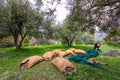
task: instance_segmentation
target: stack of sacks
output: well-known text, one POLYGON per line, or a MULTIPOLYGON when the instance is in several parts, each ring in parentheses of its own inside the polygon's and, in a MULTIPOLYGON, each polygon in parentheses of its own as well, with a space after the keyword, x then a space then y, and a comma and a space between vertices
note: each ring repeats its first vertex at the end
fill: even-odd
POLYGON ((44 61, 43 57, 39 56, 33 56, 29 57, 23 60, 19 65, 20 68, 26 68, 26 69, 30 68, 43 61, 44 61))
POLYGON ((24 68, 30 68, 42 61, 45 60, 51 60, 54 56, 63 57, 70 54, 86 54, 86 52, 82 50, 73 48, 69 48, 69 49, 65 51, 66 50, 58 49, 54 49, 56 50, 46 52, 43 56, 32 56, 25 59, 19 64, 19 67, 24 68))
POLYGON ((46 60, 51 60, 54 55, 56 55, 55 52, 51 51, 49 51, 45 53, 42 57, 46 60))
POLYGON ((54 59, 51 63, 53 65, 56 67, 58 67, 56 68, 64 74, 68 74, 72 72, 76 72, 76 67, 70 62, 66 59, 62 57, 58 57, 54 59))

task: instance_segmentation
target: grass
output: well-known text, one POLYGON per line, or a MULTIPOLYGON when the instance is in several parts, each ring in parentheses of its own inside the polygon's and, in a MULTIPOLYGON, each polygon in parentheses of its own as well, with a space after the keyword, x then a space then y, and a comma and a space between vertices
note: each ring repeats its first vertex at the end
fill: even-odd
MULTIPOLYGON (((57 49, 66 49, 70 48, 64 45, 43 45, 39 46, 24 46, 21 50, 17 51, 16 51, 14 47, 10 48, 1 48, 0 51, 0 80, 120 80, 120 57, 106 57, 100 56, 96 58, 96 59, 100 61, 106 62, 110 65, 108 66, 103 67, 109 71, 105 71, 94 68, 90 66, 76 63, 72 63, 77 67, 77 72, 73 73, 72 73, 69 75, 64 75, 58 71, 55 67, 50 64, 51 61, 46 61, 42 62, 30 69, 26 70, 22 70, 18 68, 18 64, 25 58, 34 55, 42 55, 47 51, 57 49)), ((120 46, 113 46, 103 45, 101 48, 103 52, 104 52, 110 49, 115 49, 119 51, 120 51, 120 46)), ((91 45, 74 45, 76 46, 71 46, 73 47, 85 50, 92 49, 93 46, 91 45)))

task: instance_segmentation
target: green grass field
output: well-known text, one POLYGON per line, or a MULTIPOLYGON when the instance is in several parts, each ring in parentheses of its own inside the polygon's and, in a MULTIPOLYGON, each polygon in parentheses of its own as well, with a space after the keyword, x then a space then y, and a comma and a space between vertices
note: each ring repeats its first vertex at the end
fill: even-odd
MULTIPOLYGON (((101 55, 95 59, 101 61, 106 62, 110 65, 106 66, 103 67, 109 71, 105 71, 94 68, 88 65, 79 64, 77 63, 73 63, 77 68, 77 72, 73 73, 72 73, 69 75, 64 75, 58 71, 55 67, 50 64, 51 61, 46 61, 42 62, 30 69, 26 70, 19 69, 18 66, 19 62, 21 62, 24 58, 35 55, 42 55, 47 51, 53 50, 56 49, 66 49, 70 48, 64 45, 43 45, 39 46, 31 46, 23 47, 21 50, 17 51, 16 51, 14 47, 12 48, 1 48, 0 51, 0 80, 120 80, 120 57, 104 57, 101 55)), ((111 49, 115 49, 119 51, 120 51, 120 46, 114 46, 102 45, 103 46, 101 48, 103 52, 108 50, 111 49)), ((72 46, 72 47, 80 49, 87 50, 92 49, 93 46, 89 45, 74 45, 76 46, 72 46)))

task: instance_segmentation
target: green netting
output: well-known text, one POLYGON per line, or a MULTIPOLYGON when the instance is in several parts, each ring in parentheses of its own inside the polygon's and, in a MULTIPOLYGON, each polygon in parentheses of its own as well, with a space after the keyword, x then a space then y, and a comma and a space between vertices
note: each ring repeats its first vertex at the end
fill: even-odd
POLYGON ((68 59, 72 62, 75 62, 83 64, 86 64, 99 69, 105 70, 104 67, 98 64, 95 64, 88 62, 87 58, 88 59, 94 57, 100 56, 98 55, 102 53, 102 51, 100 50, 87 50, 87 52, 86 50, 87 54, 79 54, 72 56, 71 55, 68 59))

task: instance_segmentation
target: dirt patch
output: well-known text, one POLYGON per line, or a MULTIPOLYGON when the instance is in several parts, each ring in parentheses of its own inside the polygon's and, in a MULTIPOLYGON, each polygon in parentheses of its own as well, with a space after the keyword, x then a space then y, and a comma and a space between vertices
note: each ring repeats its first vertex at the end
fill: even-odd
POLYGON ((120 56, 120 52, 119 52, 116 50, 110 50, 108 51, 103 53, 104 56, 120 56))

